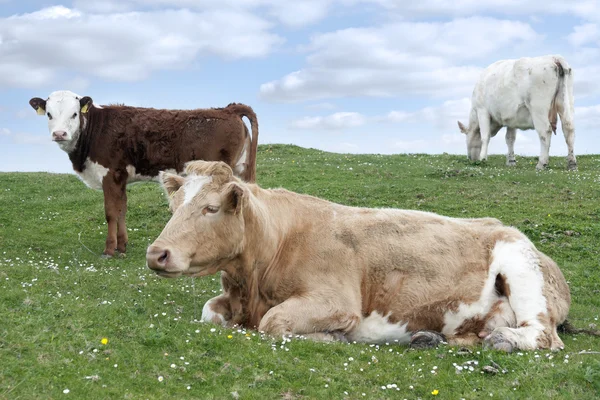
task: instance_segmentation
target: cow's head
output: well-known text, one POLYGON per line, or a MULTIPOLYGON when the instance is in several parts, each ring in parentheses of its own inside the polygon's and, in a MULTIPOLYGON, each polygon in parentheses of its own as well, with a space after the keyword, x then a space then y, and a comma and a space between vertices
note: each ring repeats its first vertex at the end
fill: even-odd
POLYGON ((160 181, 169 198, 169 204, 173 215, 159 236, 147 250, 147 266, 162 277, 176 277, 180 275, 201 276, 216 273, 221 267, 241 253, 245 227, 242 210, 249 191, 243 183, 233 176, 231 168, 223 162, 192 161, 185 166, 186 177, 163 172, 160 173, 160 181))
POLYGON ((472 127, 476 124, 471 123, 469 127, 465 127, 464 124, 458 121, 458 125, 461 132, 466 135, 467 149, 468 156, 469 160, 476 161, 480 160, 481 150, 482 144, 481 135, 480 131, 478 127, 472 127))
POLYGON ((87 121, 86 114, 92 106, 92 99, 87 96, 83 97, 69 91, 56 91, 51 93, 47 100, 36 97, 31 99, 29 102, 39 115, 47 115, 49 131, 53 141, 57 142, 62 149, 69 152, 74 146, 82 129, 87 121))

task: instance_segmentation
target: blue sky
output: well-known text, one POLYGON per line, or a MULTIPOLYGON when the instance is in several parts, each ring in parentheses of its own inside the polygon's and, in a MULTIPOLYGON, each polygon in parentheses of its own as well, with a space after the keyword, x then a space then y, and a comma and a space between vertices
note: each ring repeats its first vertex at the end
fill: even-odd
MULTIPOLYGON (((45 98, 53 91, 66 89, 92 97, 97 104, 118 103, 159 108, 196 108, 224 106, 231 102, 247 103, 257 112, 260 128, 259 143, 289 143, 336 152, 367 153, 445 152, 466 155, 465 137, 457 130, 456 119, 467 121, 472 88, 481 70, 496 60, 548 54, 562 54, 575 72, 575 154, 600 153, 600 138, 595 132, 600 122, 600 6, 596 0, 547 1, 504 0, 408 1, 400 0, 121 0, 32 1, 0 0, 0 171, 35 171, 72 172, 67 155, 51 142, 45 118, 36 115, 27 103, 32 96, 45 98)), ((537 155, 540 149, 535 131, 520 132, 515 146, 517 154, 537 155)), ((551 155, 567 155, 561 131, 552 140, 551 155)), ((491 141, 490 153, 505 154, 504 131, 491 141)))

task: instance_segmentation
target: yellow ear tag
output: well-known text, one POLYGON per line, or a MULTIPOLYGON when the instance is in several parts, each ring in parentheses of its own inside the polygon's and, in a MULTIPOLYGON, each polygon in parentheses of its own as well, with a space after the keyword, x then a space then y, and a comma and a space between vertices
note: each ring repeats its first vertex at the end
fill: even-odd
POLYGON ((36 110, 36 113, 39 115, 45 115, 46 113, 46 112, 42 107, 38 106, 36 110))
POLYGON ((88 108, 89 103, 86 103, 81 109, 81 113, 87 113, 88 111, 89 106, 88 108))

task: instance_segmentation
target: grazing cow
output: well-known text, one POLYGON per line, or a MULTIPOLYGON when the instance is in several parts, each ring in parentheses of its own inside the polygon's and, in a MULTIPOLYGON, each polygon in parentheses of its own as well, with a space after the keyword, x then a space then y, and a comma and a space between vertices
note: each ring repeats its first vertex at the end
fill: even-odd
POLYGON ((119 105, 103 106, 94 105, 90 96, 81 97, 69 91, 58 91, 51 93, 47 100, 32 98, 29 104, 41 115, 47 115, 49 130, 53 140, 68 154, 74 170, 88 187, 103 190, 106 220, 108 225, 108 232, 103 256, 111 257, 117 249, 121 254, 125 253, 128 239, 125 218, 127 205, 126 194, 126 184, 134 181, 155 179, 161 170, 173 170, 181 172, 185 163, 197 159, 226 162, 237 175, 250 182, 255 181, 255 167, 258 133, 258 125, 255 113, 246 105, 233 103, 224 108, 187 110, 165 110, 131 107, 119 105), (245 116, 251 121, 252 137, 241 117, 245 116))
POLYGON ((540 155, 536 169, 544 169, 548 163, 552 132, 556 133, 557 113, 560 117, 563 131, 568 148, 567 167, 571 170, 578 169, 574 152, 575 131, 574 126, 573 72, 564 58, 560 56, 544 56, 532 58, 523 58, 515 60, 503 60, 492 64, 483 71, 474 88, 468 128, 458 121, 460 131, 467 135, 468 158, 472 160, 486 160, 489 141, 502 127, 506 126, 506 142, 508 147, 507 165, 515 166, 514 145, 516 137, 516 129, 526 130, 535 128, 540 138, 540 155))
POLYGON ((418 345, 435 345, 445 338, 452 344, 470 345, 485 342, 497 349, 563 348, 563 343, 557 333, 557 325, 565 321, 570 305, 570 292, 564 277, 554 261, 542 253, 518 230, 504 226, 496 218, 458 219, 417 211, 349 207, 281 189, 265 191, 256 185, 240 182, 225 163, 200 161, 186 164, 187 177, 166 173, 161 174, 162 185, 168 194, 173 215, 158 238, 147 250, 147 266, 163 277, 204 276, 221 271, 222 294, 209 300, 204 307, 202 319, 227 326, 239 325, 275 335, 300 334, 316 339, 341 339, 371 343, 396 342, 418 345))

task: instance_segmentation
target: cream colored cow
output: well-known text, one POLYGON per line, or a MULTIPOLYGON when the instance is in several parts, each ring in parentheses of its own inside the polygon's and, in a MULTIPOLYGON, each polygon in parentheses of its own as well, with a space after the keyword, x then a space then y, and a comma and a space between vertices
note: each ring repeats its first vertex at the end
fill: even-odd
POLYGON ((230 167, 223 162, 199 162, 186 164, 186 177, 164 173, 159 177, 168 195, 173 215, 158 238, 147 250, 147 266, 163 277, 204 276, 221 272, 223 294, 206 302, 202 319, 227 326, 241 325, 274 335, 301 334, 316 339, 339 339, 372 343, 390 342, 409 343, 414 346, 435 345, 444 339, 453 344, 469 345, 484 342, 498 349, 563 348, 555 327, 565 320, 570 306, 570 292, 562 273, 554 262, 536 249, 526 236, 494 219, 456 219, 418 211, 348 207, 281 189, 265 190, 254 184, 245 183, 233 176, 230 167))

